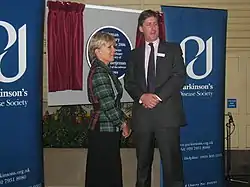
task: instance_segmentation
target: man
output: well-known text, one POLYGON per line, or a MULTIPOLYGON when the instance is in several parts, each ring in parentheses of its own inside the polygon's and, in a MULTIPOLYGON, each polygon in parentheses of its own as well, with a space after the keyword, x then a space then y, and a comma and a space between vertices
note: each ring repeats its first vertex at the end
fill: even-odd
POLYGON ((125 88, 134 101, 132 112, 132 127, 134 131, 134 139, 136 147, 137 163, 137 178, 136 187, 151 187, 151 172, 154 150, 154 140, 156 139, 159 148, 163 169, 163 173, 164 187, 183 187, 183 173, 182 158, 180 148, 180 127, 185 125, 185 118, 182 105, 182 100, 180 91, 184 84, 186 73, 180 46, 176 44, 159 40, 159 29, 157 16, 156 12, 149 10, 145 10, 140 15, 138 20, 139 30, 143 33, 145 40, 145 44, 141 47, 132 50, 125 78, 125 88))

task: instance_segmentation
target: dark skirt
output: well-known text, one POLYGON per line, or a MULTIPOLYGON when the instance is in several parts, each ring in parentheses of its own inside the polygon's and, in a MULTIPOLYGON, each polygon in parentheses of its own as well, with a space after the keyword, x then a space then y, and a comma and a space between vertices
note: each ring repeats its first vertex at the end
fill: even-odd
POLYGON ((86 171, 86 176, 85 187, 123 187, 122 180, 122 169, 120 151, 120 132, 109 132, 89 131, 89 142, 87 158, 86 171))

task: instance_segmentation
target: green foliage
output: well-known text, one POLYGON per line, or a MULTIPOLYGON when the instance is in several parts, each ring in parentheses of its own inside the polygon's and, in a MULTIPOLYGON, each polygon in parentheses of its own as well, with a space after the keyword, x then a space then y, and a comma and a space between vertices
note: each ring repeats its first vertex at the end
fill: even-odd
POLYGON ((52 114, 48 114, 48 112, 44 115, 43 126, 43 139, 44 147, 49 148, 79 148, 87 146, 87 135, 89 118, 86 116, 86 112, 79 106, 66 106, 59 109, 56 113, 52 114))

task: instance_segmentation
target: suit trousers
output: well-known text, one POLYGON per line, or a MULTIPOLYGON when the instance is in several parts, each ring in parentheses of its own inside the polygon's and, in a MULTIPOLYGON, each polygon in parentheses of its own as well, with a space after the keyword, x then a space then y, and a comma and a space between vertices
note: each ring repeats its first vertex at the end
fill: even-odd
POLYGON ((183 176, 183 168, 182 157, 180 147, 180 127, 157 127, 157 124, 151 123, 151 127, 142 129, 142 128, 134 130, 134 135, 133 135, 135 143, 136 148, 137 164, 137 176, 136 187, 151 187, 151 176, 153 157, 154 153, 155 141, 156 140, 158 148, 159 148, 160 156, 162 164, 163 172, 163 187, 184 187, 183 176))

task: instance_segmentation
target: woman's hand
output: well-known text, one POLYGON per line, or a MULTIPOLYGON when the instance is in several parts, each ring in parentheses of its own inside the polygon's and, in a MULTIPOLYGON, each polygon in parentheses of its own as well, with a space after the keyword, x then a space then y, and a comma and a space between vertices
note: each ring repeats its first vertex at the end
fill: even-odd
POLYGON ((124 138, 128 138, 130 135, 132 131, 128 125, 129 124, 125 123, 122 125, 122 135, 124 138))

